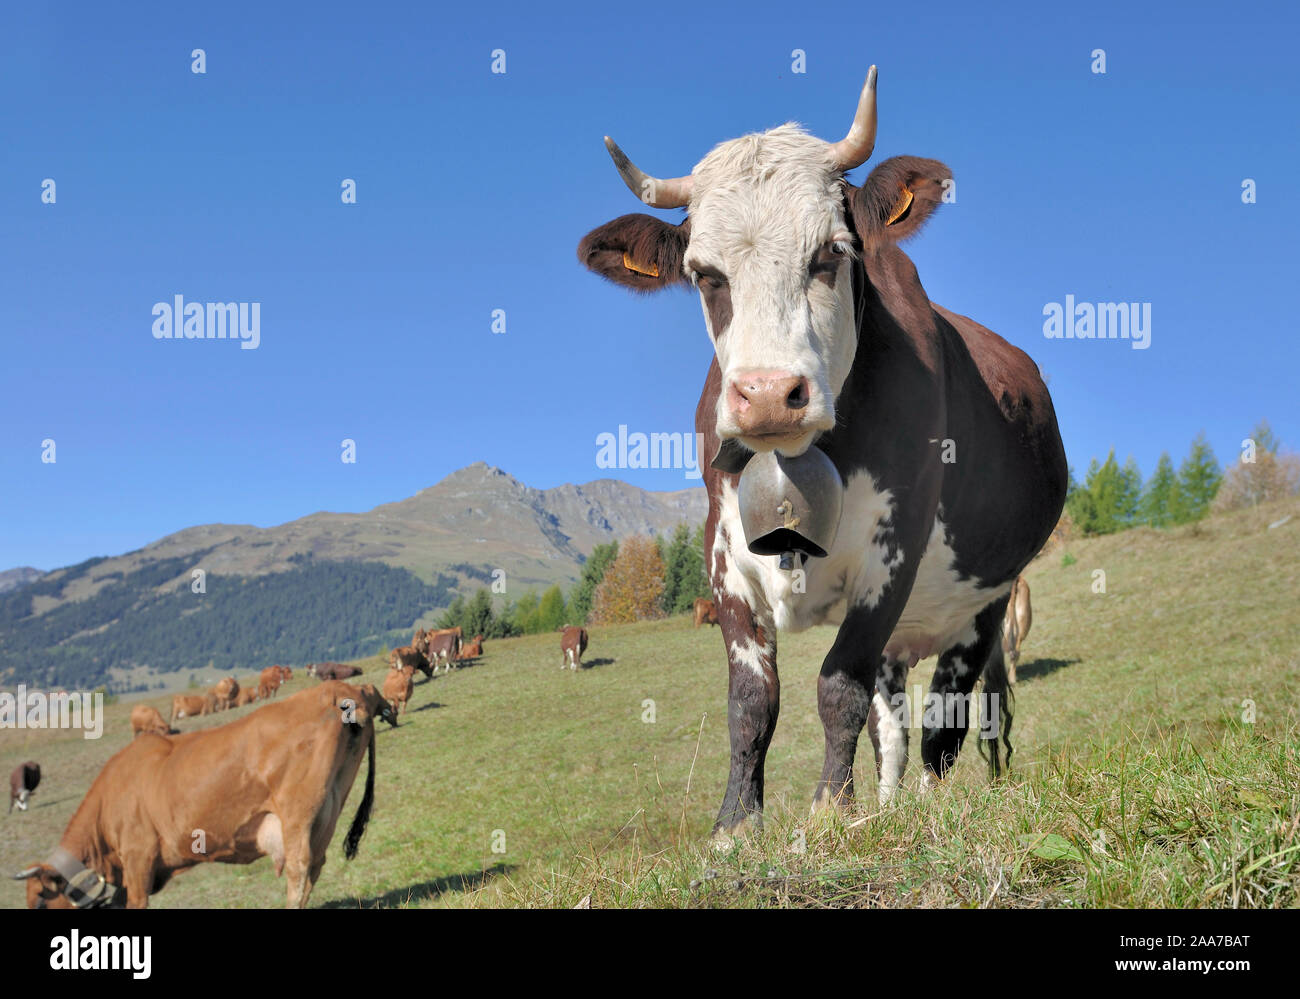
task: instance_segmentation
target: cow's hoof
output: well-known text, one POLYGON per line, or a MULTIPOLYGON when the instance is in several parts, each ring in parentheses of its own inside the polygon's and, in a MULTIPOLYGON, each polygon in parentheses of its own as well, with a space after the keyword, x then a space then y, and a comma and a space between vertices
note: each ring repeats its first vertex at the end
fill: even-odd
POLYGON ((729 826, 715 828, 709 840, 709 848, 716 851, 728 851, 738 844, 747 841, 761 832, 761 822, 747 816, 729 826))

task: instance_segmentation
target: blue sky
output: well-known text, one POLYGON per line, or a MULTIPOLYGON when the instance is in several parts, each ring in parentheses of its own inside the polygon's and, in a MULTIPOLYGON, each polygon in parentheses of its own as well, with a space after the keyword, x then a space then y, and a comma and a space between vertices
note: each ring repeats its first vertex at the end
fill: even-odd
MULTIPOLYGON (((0 562, 51 568, 98 554, 116 554, 197 522, 277 523, 318 510, 359 510, 410 495, 458 467, 482 459, 537 487, 598 478, 596 436, 607 431, 688 431, 711 352, 693 294, 633 297, 583 271, 575 244, 589 228, 639 207, 613 171, 600 140, 608 132, 650 173, 684 174, 715 142, 796 119, 831 140, 845 132, 868 64, 880 65, 878 160, 902 152, 942 159, 955 171, 957 197, 908 248, 932 299, 978 320, 1031 353, 1049 378, 1070 460, 1078 471, 1112 447, 1149 473, 1162 449, 1180 459, 1201 429, 1224 462, 1262 416, 1287 445, 1300 446, 1294 301, 1297 135, 1296 11, 1292 5, 1080 4, 1071 12, 1036 5, 716 4, 669 19, 639 5, 436 5, 319 3, 290 11, 269 3, 8 4, 0 14, 0 562), (189 301, 261 302, 261 345, 155 340, 152 307, 179 293, 189 301), (1042 308, 1071 294, 1078 300, 1151 302, 1152 344, 1045 340, 1042 308), (340 203, 343 178, 357 181, 357 204, 340 203), (205 49, 207 74, 191 73, 192 49, 205 49), (1257 182, 1258 203, 1241 203, 1243 179, 1257 182), (356 440, 356 464, 340 461, 342 439, 356 440), (41 204, 43 179, 56 180, 56 204, 41 204), (1090 72, 1094 48, 1106 50, 1106 74, 1090 72), (492 50, 506 50, 506 73, 491 73, 492 50), (40 462, 44 439, 56 441, 57 462, 40 462), (793 49, 806 51, 806 74, 792 73, 793 49), (505 309, 506 333, 491 332, 494 309, 505 309)), ((681 470, 614 472, 648 489, 690 486, 681 470)))

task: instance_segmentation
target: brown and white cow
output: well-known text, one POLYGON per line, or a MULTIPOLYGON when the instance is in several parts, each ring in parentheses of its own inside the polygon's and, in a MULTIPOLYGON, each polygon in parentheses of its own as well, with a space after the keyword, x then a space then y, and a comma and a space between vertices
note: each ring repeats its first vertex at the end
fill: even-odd
POLYGON ((694 627, 698 628, 703 624, 715 625, 719 624, 716 606, 713 601, 706 598, 698 598, 693 602, 694 620, 694 627))
POLYGON ((288 907, 305 907, 326 858, 326 850, 364 755, 370 756, 365 791, 345 841, 345 858, 354 858, 372 808, 375 770, 375 718, 397 723, 392 708, 372 686, 357 687, 329 681, 216 728, 169 737, 144 734, 111 758, 97 777, 49 858, 13 876, 27 881, 28 908, 147 907, 149 896, 161 890, 174 875, 203 862, 246 864, 269 854, 277 876, 286 872, 288 907))
POLYGON ((161 735, 171 735, 171 728, 158 710, 148 705, 137 705, 132 708, 130 719, 134 738, 144 732, 151 732, 161 735))
POLYGON ((382 689, 383 696, 392 705, 399 715, 405 712, 407 704, 413 695, 414 687, 413 678, 415 667, 408 665, 402 665, 391 668, 385 678, 382 689))
POLYGON ((215 697, 210 693, 200 695, 177 695, 173 697, 170 722, 173 726, 179 718, 200 716, 213 713, 216 709, 215 697))
POLYGON ((1017 577, 1008 602, 1003 622, 1002 637, 1003 654, 1006 662, 1009 681, 1014 685, 1023 642, 1028 633, 1032 622, 1029 585, 1022 577, 1017 577))
POLYGON ((588 635, 585 629, 577 626, 565 626, 561 629, 562 669, 568 667, 576 671, 581 664, 581 658, 588 645, 588 635))
POLYGON ((41 776, 40 766, 32 761, 25 761, 17 766, 11 773, 10 780, 10 793, 9 810, 11 814, 16 804, 20 811, 26 811, 30 797, 35 791, 40 782, 41 776))
POLYGON ((917 659, 939 656, 931 689, 937 709, 926 712, 922 736, 923 786, 947 774, 967 734, 969 693, 982 672, 997 724, 988 741, 990 773, 1000 773, 998 734, 1008 753, 1011 713, 998 633, 1012 582, 1049 536, 1063 504, 1068 470, 1050 396, 1032 359, 989 330, 930 301, 901 242, 915 235, 944 198, 952 174, 941 162, 902 155, 880 163, 858 187, 845 177, 873 152, 876 129, 876 70, 872 66, 847 137, 830 144, 791 124, 717 145, 687 176, 663 181, 640 172, 608 138, 607 147, 627 185, 653 208, 687 208, 686 218, 675 223, 645 214, 625 215, 590 232, 579 244, 579 258, 589 269, 637 291, 677 286, 696 288, 715 353, 697 410, 696 427, 715 463, 704 474, 710 505, 706 528, 707 563, 729 663, 731 770, 714 833, 720 843, 762 813, 765 757, 778 715, 777 632, 839 621, 839 632, 821 667, 817 691, 826 749, 814 806, 845 803, 853 794, 853 761, 860 732, 869 726, 884 800, 901 781, 908 752, 903 680, 917 659), (827 555, 798 564, 748 551, 737 499, 738 474, 754 451, 796 457, 815 445, 831 459, 841 481, 842 515, 827 555))
POLYGON ((428 648, 427 657, 435 671, 439 662, 443 664, 446 672, 450 672, 452 665, 458 658, 460 654, 462 639, 462 629, 458 626, 454 628, 434 630, 427 634, 428 648))

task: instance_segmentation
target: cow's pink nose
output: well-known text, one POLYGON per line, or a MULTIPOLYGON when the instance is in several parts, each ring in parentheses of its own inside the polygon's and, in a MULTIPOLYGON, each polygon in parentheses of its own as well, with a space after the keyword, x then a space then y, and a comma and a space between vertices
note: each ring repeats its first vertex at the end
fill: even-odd
POLYGON ((728 406, 741 434, 747 436, 784 435, 794 433, 802 423, 810 398, 807 378, 782 371, 760 370, 741 373, 731 381, 728 390, 728 406))

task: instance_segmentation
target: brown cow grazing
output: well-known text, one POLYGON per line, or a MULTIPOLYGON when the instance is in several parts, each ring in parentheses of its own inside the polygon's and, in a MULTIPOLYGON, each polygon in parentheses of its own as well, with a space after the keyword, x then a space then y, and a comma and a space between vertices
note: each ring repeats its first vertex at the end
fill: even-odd
POLYGON ((718 625, 717 609, 713 601, 706 598, 697 598, 693 603, 694 615, 694 627, 698 628, 704 623, 711 625, 718 625))
POLYGON ((414 645, 395 648, 390 651, 388 660, 390 667, 396 669, 409 666, 414 670, 418 669, 428 678, 432 679, 432 669, 424 651, 414 645))
POLYGON ((221 680, 210 690, 215 702, 216 710, 221 711, 228 710, 234 703, 239 693, 240 687, 237 681, 232 677, 226 677, 221 680))
POLYGON ((177 695, 173 697, 171 717, 170 721, 172 725, 180 718, 191 717, 210 714, 216 711, 215 697, 210 693, 200 695, 177 695))
POLYGON ((462 646, 457 657, 458 660, 467 660, 477 658, 483 656, 483 637, 480 633, 470 642, 462 646))
POLYGON ((321 681, 347 679, 361 675, 362 670, 357 667, 335 662, 328 662, 308 665, 307 672, 321 681))
POLYGON ((1029 631, 1032 621, 1029 586, 1023 577, 1017 577, 1008 602, 1003 622, 1002 642, 1009 680, 1013 685, 1016 681, 1016 672, 1022 644, 1029 631))
POLYGON ((241 687, 233 703, 232 707, 241 707, 256 702, 260 697, 261 686, 255 687, 250 684, 241 687))
POLYGON ((384 698, 392 704, 399 715, 404 712, 414 690, 413 677, 415 670, 414 666, 404 665, 389 670, 384 682, 382 690, 384 698))
POLYGON ((100 773, 49 858, 13 876, 27 881, 28 908, 147 907, 149 895, 161 890, 175 874, 203 862, 247 864, 262 856, 271 856, 277 877, 286 872, 288 907, 305 907, 326 858, 326 851, 364 755, 370 755, 365 791, 345 841, 345 858, 353 859, 367 824, 374 798, 376 716, 396 724, 394 711, 372 686, 356 687, 340 682, 328 682, 272 704, 226 725, 167 738, 146 734, 112 757, 100 773))
POLYGON ((18 765, 11 774, 10 781, 10 795, 9 810, 11 814, 16 803, 20 811, 26 811, 28 800, 39 784, 41 777, 40 765, 32 761, 27 761, 18 765))
POLYGON ((132 710, 130 718, 134 737, 144 732, 151 732, 161 735, 170 735, 172 730, 159 711, 151 706, 145 705, 136 705, 132 710))
POLYGON ((427 658, 436 670, 439 660, 444 664, 446 672, 450 672, 453 662, 459 658, 461 646, 461 627, 449 629, 441 629, 428 634, 429 647, 427 658))
POLYGON ((584 628, 573 626, 565 626, 562 631, 561 639, 562 657, 562 669, 568 667, 575 670, 581 665, 581 658, 588 645, 588 635, 584 628))

